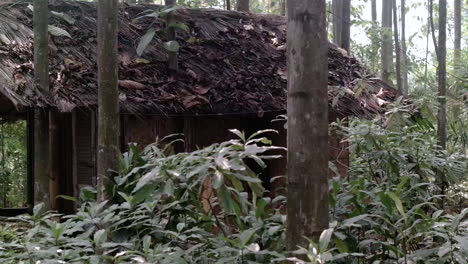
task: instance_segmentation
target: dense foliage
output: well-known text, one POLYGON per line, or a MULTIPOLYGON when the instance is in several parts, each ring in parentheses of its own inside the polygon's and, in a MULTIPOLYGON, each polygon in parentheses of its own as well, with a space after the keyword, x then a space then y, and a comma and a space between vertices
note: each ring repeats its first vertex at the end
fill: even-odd
MULTIPOLYGON (((256 134, 247 139, 240 131, 232 130, 239 138, 189 153, 170 154, 170 144, 161 150, 155 143, 141 151, 135 146, 121 156, 120 168, 112 191, 113 201, 100 204, 94 201, 94 189, 83 189, 77 213, 73 215, 61 216, 44 212, 37 205, 32 216, 21 216, 19 224, 1 226, 0 231, 0 258, 3 263, 268 263, 284 261, 289 257, 284 248, 286 218, 283 211, 286 202, 284 196, 268 197, 259 178, 245 163, 246 159, 254 160, 261 166, 265 166, 264 159, 277 158, 267 153, 274 148, 269 140, 256 134), (213 194, 207 198, 211 188, 207 188, 207 181, 211 182, 213 194)), ((330 179, 330 228, 322 233, 319 244, 310 243, 310 247, 296 252, 307 255, 311 263, 397 263, 465 263, 468 256, 468 226, 466 196, 466 158, 456 153, 436 153, 433 148, 433 130, 426 121, 405 119, 400 114, 391 114, 390 118, 384 124, 379 120, 368 121, 350 120, 349 125, 343 127, 338 124, 334 127, 336 133, 345 133, 353 155, 348 179, 337 178, 330 179), (450 187, 443 195, 435 174, 442 170, 450 181, 450 187)))
POLYGON ((26 196, 27 174, 27 161, 26 157, 27 153, 26 146, 26 121, 19 121, 17 122, 7 122, 0 124, 0 208, 9 207, 26 207, 27 200, 26 196))

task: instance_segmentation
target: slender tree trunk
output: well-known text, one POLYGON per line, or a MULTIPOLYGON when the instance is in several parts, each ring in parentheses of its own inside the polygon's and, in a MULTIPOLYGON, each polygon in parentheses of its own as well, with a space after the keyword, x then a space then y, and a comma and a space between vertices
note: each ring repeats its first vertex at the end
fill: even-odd
MULTIPOLYGON (((460 77, 461 61, 461 20, 462 0, 454 0, 454 56, 453 60, 454 68, 453 70, 454 74, 457 78, 460 77)), ((458 100, 462 98, 460 98, 460 83, 458 79, 456 79, 453 88, 453 93, 457 99, 453 107, 453 117, 458 118, 460 111, 460 104, 458 100)))
POLYGON ((376 58, 380 57, 377 54, 379 47, 379 40, 377 36, 378 28, 377 13, 377 9, 376 0, 371 0, 371 6, 372 22, 373 22, 372 26, 373 34, 371 35, 372 49, 372 54, 374 57, 374 59, 372 59, 372 69, 377 71, 378 67, 375 65, 378 65, 378 59, 376 58))
POLYGON ((342 24, 343 18, 343 1, 345 0, 333 0, 332 3, 332 12, 333 20, 332 18, 333 24, 333 42, 339 46, 341 46, 342 40, 342 34, 343 28, 342 30, 343 22, 342 24))
POLYGON ((402 85, 401 68, 401 53, 399 41, 398 26, 397 5, 396 0, 392 0, 393 19, 394 35, 395 54, 395 58, 396 64, 395 62, 396 79, 397 87, 399 91, 403 93, 402 85))
MULTIPOLYGON (((427 88, 428 80, 428 67, 429 47, 429 36, 431 31, 435 31, 433 29, 432 16, 433 12, 432 11, 432 0, 427 0, 427 9, 428 13, 426 37, 426 44, 425 55, 424 74, 424 90, 428 89, 427 88)), ((436 44, 435 41, 434 44, 436 44)))
POLYGON ((406 33, 406 7, 405 0, 401 0, 401 65, 402 91, 404 95, 408 95, 409 88, 408 79, 408 69, 407 60, 406 33))
POLYGON ((327 181, 328 165, 328 121, 327 82, 328 69, 327 64, 327 54, 328 48, 326 27, 325 0, 288 0, 287 8, 288 26, 287 42, 288 66, 288 101, 287 105, 288 121, 288 133, 287 138, 288 144, 287 165, 288 183, 287 228, 286 233, 288 250, 295 250, 299 246, 307 247, 308 242, 304 237, 313 238, 316 242, 322 231, 328 227, 328 185, 327 181))
POLYGON ((350 52, 350 39, 351 21, 350 17, 351 13, 351 0, 343 0, 343 18, 342 22, 343 24, 342 26, 341 47, 347 51, 350 52))
POLYGON ((376 25, 377 23, 377 9, 376 0, 371 0, 371 12, 372 20, 376 25))
MULTIPOLYGON (((175 74, 178 70, 178 63, 177 52, 168 52, 169 57, 168 58, 168 68, 175 74)), ((167 27, 166 29, 166 33, 168 41, 176 40, 176 36, 175 27, 167 27)), ((168 13, 166 17, 167 25, 169 25, 175 23, 175 18, 173 13, 174 11, 168 13)), ((176 6, 176 0, 165 0, 165 4, 168 8, 171 7, 176 6)))
POLYGON ((281 0, 281 7, 280 14, 283 16, 287 15, 286 14, 286 1, 288 0, 281 0))
POLYGON ((98 0, 98 49, 97 51, 98 69, 98 153, 97 157, 98 163, 98 200, 103 201, 109 198, 105 190, 108 185, 112 184, 112 173, 108 170, 116 170, 118 166, 119 138, 119 126, 118 73, 117 40, 118 28, 117 18, 118 12, 118 0, 98 0))
POLYGON ((249 0, 238 0, 237 3, 237 11, 248 12, 250 12, 250 6, 249 8, 250 2, 249 0))
POLYGON ((438 51, 438 99, 439 103, 438 118, 438 143, 441 149, 445 150, 446 148, 447 135, 446 132, 446 66, 446 36, 447 14, 447 0, 439 0, 439 28, 438 51))
MULTIPOLYGON (((435 34, 435 30, 433 18, 433 0, 430 0, 429 11, 430 9, 430 19, 434 44, 438 63, 437 69, 438 85, 438 97, 437 97, 439 105, 437 117, 437 137, 438 139, 437 146, 439 150, 445 150, 447 137, 446 130, 446 31, 447 9, 447 0, 439 0, 439 38, 437 43, 435 34)), ((441 194, 445 194, 447 186, 447 182, 445 174, 442 170, 437 170, 437 180, 441 188, 441 194)), ((444 199, 442 199, 442 208, 444 205, 444 199)))
POLYGON ((392 31, 392 1, 387 0, 382 2, 382 34, 381 57, 381 79, 385 82, 391 84, 390 75, 391 75, 392 53, 392 39, 391 35, 392 31))
POLYGON ((226 8, 226 10, 231 10, 231 1, 229 0, 225 0, 226 8))
MULTIPOLYGON (((40 109, 36 108, 34 122, 35 122, 34 131, 34 177, 35 181, 34 192, 34 197, 35 203, 43 202, 46 208, 50 209, 49 188, 49 126, 48 122, 49 118, 47 109, 40 109)), ((36 89, 41 93, 45 94, 49 94, 48 53, 48 0, 34 0, 33 18, 34 40, 34 76, 36 89)))

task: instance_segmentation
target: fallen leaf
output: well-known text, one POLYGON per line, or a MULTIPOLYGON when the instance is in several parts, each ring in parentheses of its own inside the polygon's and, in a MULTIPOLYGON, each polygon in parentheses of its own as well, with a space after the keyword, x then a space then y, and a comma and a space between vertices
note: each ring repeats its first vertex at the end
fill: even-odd
POLYGON ((119 80, 118 83, 118 85, 124 88, 129 89, 145 89, 146 87, 147 86, 143 84, 132 80, 119 80))
POLYGON ((201 95, 202 95, 206 94, 209 90, 209 88, 205 88, 199 85, 196 85, 194 91, 201 95))
POLYGON ((194 107, 200 105, 208 104, 210 102, 205 97, 196 95, 190 95, 192 96, 188 96, 184 97, 183 102, 182 102, 187 110, 194 107))

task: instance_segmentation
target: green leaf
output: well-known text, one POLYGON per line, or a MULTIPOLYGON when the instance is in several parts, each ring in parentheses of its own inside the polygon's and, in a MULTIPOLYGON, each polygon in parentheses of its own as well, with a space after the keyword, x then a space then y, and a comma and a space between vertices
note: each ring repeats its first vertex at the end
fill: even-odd
POLYGON ((405 221, 407 220, 407 217, 402 203, 400 199, 395 193, 391 192, 387 192, 388 196, 393 200, 400 214, 404 217, 405 221))
POLYGON ((136 51, 139 56, 141 56, 144 51, 155 36, 156 30, 155 28, 151 28, 141 37, 137 47, 136 51))
POLYGON ((349 250, 348 246, 346 242, 340 239, 335 239, 334 241, 336 246, 338 249, 340 253, 347 253, 349 250))
POLYGON ((380 200, 385 207, 389 213, 392 213, 393 209, 392 202, 391 198, 384 192, 380 192, 379 195, 380 200))
POLYGON ((410 179, 409 176, 403 176, 401 179, 400 183, 397 185, 396 194, 397 195, 399 195, 400 194, 402 190, 405 185, 409 180, 410 179))
POLYGON ((152 12, 148 14, 141 16, 138 17, 132 20, 133 23, 135 23, 140 19, 146 17, 150 17, 157 18, 159 17, 159 13, 155 11, 156 12, 152 12))
POLYGON ((74 197, 65 195, 58 195, 57 198, 61 198, 65 200, 76 202, 78 202, 78 199, 74 197))
POLYGON ((33 215, 35 216, 39 216, 41 214, 45 211, 44 209, 45 207, 44 203, 40 203, 36 205, 35 205, 33 209, 33 215))
POLYGON ((212 187, 215 189, 219 189, 223 183, 224 182, 224 178, 222 173, 220 171, 216 170, 212 178, 212 187))
POLYGON ((466 208, 462 210, 462 212, 454 217, 452 222, 451 229, 452 232, 456 232, 458 228, 460 222, 465 216, 468 212, 468 208, 466 208))
POLYGON ((179 43, 177 41, 173 40, 172 40, 164 43, 163 44, 164 49, 165 49, 169 52, 177 53, 179 51, 180 47, 179 43))
POLYGON ((52 14, 57 17, 62 19, 69 24, 72 25, 75 23, 75 19, 72 17, 64 13, 60 12, 51 11, 52 14))
POLYGON ((48 25, 48 32, 52 35, 58 37, 65 37, 72 38, 70 34, 65 30, 63 29, 52 25, 48 25))
POLYGON ((107 240, 107 234, 106 230, 100 229, 102 230, 99 230, 95 233, 93 238, 96 245, 100 245, 101 244, 107 240))
POLYGON ((229 191, 226 187, 227 186, 222 185, 218 190, 218 197, 222 206, 227 213, 233 213, 235 212, 234 207, 234 202, 231 197, 231 195, 229 191))
POLYGON ((320 252, 325 252, 327 249, 332 235, 334 230, 334 228, 330 228, 325 230, 321 233, 319 240, 319 248, 320 252))
POLYGON ((160 17, 166 17, 168 14, 173 12, 180 8, 180 6, 174 6, 170 7, 166 7, 162 10, 159 13, 160 17))
POLYGON ((228 131, 234 134, 240 138, 238 139, 240 139, 244 142, 246 141, 245 136, 245 134, 237 129, 231 129, 228 131))
POLYGON ((186 24, 182 23, 172 23, 167 26, 173 28, 178 28, 187 32, 191 31, 190 30, 188 26, 186 24))
POLYGON ((239 236, 240 241, 242 246, 246 246, 257 231, 256 227, 255 229, 249 229, 242 232, 239 236))

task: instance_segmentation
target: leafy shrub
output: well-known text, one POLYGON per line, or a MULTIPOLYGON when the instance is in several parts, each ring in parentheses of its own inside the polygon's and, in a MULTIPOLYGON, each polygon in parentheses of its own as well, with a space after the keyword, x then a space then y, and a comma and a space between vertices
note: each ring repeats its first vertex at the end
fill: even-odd
MULTIPOLYGON (((18 220, 30 229, 7 226, 0 228, 0 260, 4 263, 271 263, 287 261, 299 263, 307 263, 289 255, 285 250, 285 227, 286 217, 281 210, 285 205, 285 197, 266 197, 259 177, 246 164, 247 159, 254 160, 261 166, 266 166, 263 160, 277 157, 268 155, 268 151, 275 149, 267 139, 259 136, 266 131, 261 131, 248 138, 241 132, 233 130, 238 138, 189 153, 167 154, 170 147, 160 149, 157 144, 149 145, 142 152, 134 145, 120 159, 120 167, 111 189, 112 201, 103 204, 95 202, 95 191, 89 188, 82 189, 78 212, 74 215, 60 216, 45 212, 37 205, 32 216, 21 216, 18 220)), ((293 253, 306 255, 310 263, 464 263, 468 257, 468 210, 460 197, 466 195, 459 186, 466 180, 466 158, 458 154, 438 153, 433 149, 433 136, 417 124, 403 126, 399 132, 381 128, 377 121, 352 121, 347 126, 339 128, 349 142, 352 153, 349 179, 337 178, 330 179, 330 228, 324 231, 317 243, 311 241, 308 248, 301 248, 293 253), (451 187, 445 195, 440 195, 436 171, 444 171, 451 187)))

